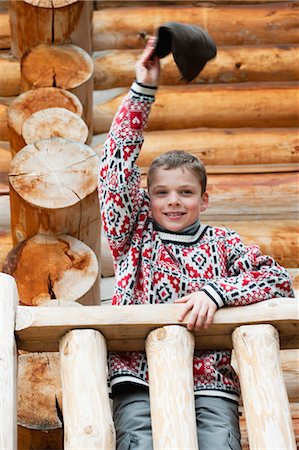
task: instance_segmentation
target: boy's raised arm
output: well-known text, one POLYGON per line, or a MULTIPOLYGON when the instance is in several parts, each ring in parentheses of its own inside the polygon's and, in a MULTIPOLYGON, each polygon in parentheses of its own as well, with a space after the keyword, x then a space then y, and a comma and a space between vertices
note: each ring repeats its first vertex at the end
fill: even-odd
POLYGON ((140 174, 135 162, 140 152, 143 141, 143 130, 146 125, 151 106, 154 101, 159 78, 160 68, 159 59, 154 56, 154 50, 155 38, 150 38, 136 66, 136 80, 118 110, 112 123, 108 137, 102 149, 99 182, 99 188, 102 222, 104 231, 107 236, 115 263, 126 252, 133 228, 142 221, 140 213, 148 207, 148 200, 143 189, 140 189, 140 174))

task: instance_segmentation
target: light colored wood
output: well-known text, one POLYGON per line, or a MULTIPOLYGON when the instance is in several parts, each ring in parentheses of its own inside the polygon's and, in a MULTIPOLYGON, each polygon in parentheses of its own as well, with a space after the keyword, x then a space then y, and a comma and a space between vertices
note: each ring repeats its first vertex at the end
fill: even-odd
POLYGON ((9 10, 11 27, 11 49, 14 56, 21 58, 23 54, 31 48, 41 43, 48 44, 56 44, 71 43, 79 46, 91 54, 92 48, 92 35, 91 31, 92 19, 92 2, 88 1, 79 1, 75 0, 67 1, 36 0, 32 1, 24 0, 26 1, 11 1, 9 10), (30 24, 30 32, 28 32, 28 24, 30 24))
MULTIPOLYGON (((212 85, 198 86, 194 85, 182 86, 161 87, 158 92, 149 118, 148 131, 199 127, 232 128, 247 127, 298 127, 299 120, 298 101, 298 87, 296 82, 266 83, 237 83, 233 85, 212 85)), ((95 134, 108 131, 112 120, 123 98, 122 94, 102 103, 94 105, 94 130, 95 134)))
POLYGON ((198 450, 193 383, 193 372, 194 336, 185 328, 173 325, 154 330, 147 336, 145 346, 149 370, 150 402, 153 442, 153 449, 179 448, 181 450, 198 450))
POLYGON ((17 358, 17 353, 14 332, 15 316, 18 299, 18 295, 14 279, 8 275, 0 273, 0 448, 4 450, 17 450, 17 358))
POLYGON ((218 165, 226 165, 233 164, 237 166, 236 169, 241 165, 246 164, 255 164, 259 166, 265 164, 276 164, 299 163, 299 158, 296 149, 299 144, 299 136, 296 128, 239 128, 232 129, 200 128, 199 129, 171 130, 146 132, 144 144, 140 155, 138 159, 138 165, 142 167, 149 166, 153 159, 165 151, 179 149, 183 149, 194 154, 206 164, 211 166, 218 165))
POLYGON ((78 302, 87 305, 99 304, 98 275, 98 266, 97 259, 92 250, 80 241, 68 235, 51 236, 38 234, 21 243, 9 252, 3 266, 3 271, 13 276, 16 280, 21 304, 33 306, 47 305, 51 299, 78 302))
POLYGON ((59 345, 60 354, 63 397, 64 426, 65 430, 64 450, 79 449, 115 449, 115 432, 110 408, 107 384, 107 369, 106 365, 107 353, 105 338, 96 330, 73 330, 63 337, 59 345))
MULTIPOLYGON (((59 107, 67 109, 76 114, 82 117, 83 108, 78 98, 73 94, 66 90, 53 87, 46 87, 27 91, 16 97, 8 108, 7 117, 7 121, 8 133, 12 155, 14 156, 19 150, 23 148, 26 144, 22 136, 22 128, 26 119, 36 112, 48 108, 59 107)), ((1 104, 0 106, 0 125, 1 123, 1 104)))
POLYGON ((157 27, 166 22, 171 21, 190 23, 201 26, 209 31, 218 45, 249 45, 295 43, 299 43, 299 39, 297 23, 297 9, 287 2, 275 5, 267 4, 255 6, 251 5, 244 5, 240 6, 211 4, 198 7, 182 6, 167 6, 124 8, 110 8, 94 12, 93 33, 93 42, 94 50, 101 50, 127 48, 143 48, 145 40, 148 36, 154 34, 157 27))
POLYGON ((78 142, 59 138, 52 138, 25 146, 13 159, 9 176, 10 183, 11 217, 11 226, 14 245, 38 233, 59 235, 64 233, 69 234, 88 245, 99 258, 100 244, 100 215, 97 189, 98 167, 99 161, 94 151, 86 145, 78 142))
POLYGON ((0 96, 14 96, 18 95, 21 91, 20 86, 20 64, 18 60, 14 58, 9 54, 1 54, 0 61, 0 96))
POLYGON ((33 144, 39 140, 54 137, 59 137, 66 138, 85 143, 88 136, 88 127, 78 114, 76 114, 64 108, 56 107, 44 109, 33 114, 24 121, 22 129, 22 136, 26 144, 33 144))
MULTIPOLYGON (((147 36, 153 34, 157 26, 168 21, 177 21, 197 24, 209 30, 213 36, 218 45, 277 44, 299 43, 297 31, 297 19, 296 2, 280 2, 273 8, 271 4, 253 5, 245 5, 241 1, 241 5, 224 5, 212 3, 202 6, 182 7, 174 6, 162 6, 161 1, 153 8, 105 8, 100 11, 95 11, 93 19, 93 51, 104 50, 110 48, 143 48, 147 36), (119 32, 115 33, 115 23, 119 32), (226 27, 229 22, 230 28, 226 27)), ((0 49, 10 49, 10 34, 8 13, 1 13, 0 18, 0 49)))
MULTIPOLYGON (((22 306, 17 307, 16 333, 18 340, 18 348, 30 351, 57 351, 59 339, 68 331, 77 327, 98 329, 106 338, 108 349, 112 351, 131 350, 143 350, 145 337, 155 328, 168 325, 181 325, 186 326, 188 322, 188 315, 181 324, 177 319, 185 305, 175 304, 161 304, 159 305, 101 306, 87 306, 83 308, 33 308, 22 306)), ((298 300, 290 298, 278 298, 246 306, 220 309, 216 312, 213 325, 207 330, 202 329, 195 332, 196 344, 196 349, 208 349, 212 348, 227 349, 232 348, 231 333, 238 326, 246 324, 271 323, 279 330, 281 341, 281 348, 298 348, 298 328, 299 324, 298 313, 298 300)))
MULTIPOLYGON (((294 81, 299 79, 299 69, 293 62, 299 58, 299 45, 269 45, 267 46, 219 46, 217 52, 217 58, 210 61, 192 83, 197 84, 210 83, 227 83, 257 81, 294 81)), ((142 50, 123 50, 106 50, 94 54, 95 71, 94 75, 95 89, 107 89, 117 87, 130 86, 134 77, 134 67, 142 50)), ((185 84, 172 56, 161 59, 161 72, 160 85, 168 85, 185 84)))
MULTIPOLYGON (((265 46, 228 46, 218 47, 217 58, 209 62, 197 78, 191 82, 197 84, 210 83, 225 83, 255 81, 294 81, 299 79, 299 72, 297 65, 293 63, 299 56, 298 44, 277 46, 273 45, 265 46)), ((93 57, 94 65, 94 89, 110 89, 116 87, 130 86, 134 77, 134 67, 142 49, 123 50, 108 50, 94 53, 93 57)), ((10 56, 11 55, 0 55, 0 96, 15 95, 20 94, 20 66, 18 61, 10 56)), ((184 83, 171 55, 161 60, 161 85, 175 85, 184 83)))
POLYGON ((274 219, 274 213, 284 218, 291 217, 297 218, 299 205, 297 201, 299 185, 298 180, 299 173, 293 173, 248 174, 244 174, 210 175, 208 181, 208 190, 210 197, 210 212, 208 208, 202 215, 202 221, 207 223, 214 219, 216 222, 221 216, 221 220, 234 220, 237 215, 239 220, 245 221, 250 215, 253 220, 258 220, 261 214, 269 215, 269 219, 274 219))
POLYGON ((57 407, 62 411, 62 397, 59 353, 30 353, 19 355, 18 360, 18 425, 30 429, 47 431, 56 429, 62 426, 61 418, 58 414, 57 407))
MULTIPOLYGON (((296 442, 298 448, 299 440, 299 403, 292 403, 291 402, 290 407, 292 417, 292 421, 296 442)), ((241 439, 242 450, 250 450, 249 446, 247 429, 246 428, 246 418, 244 410, 242 410, 242 417, 240 417, 240 421, 241 439)))
MULTIPOLYGON (((19 399, 18 406, 18 423, 27 427, 41 430, 48 431, 61 426, 60 417, 58 414, 62 408, 61 399, 61 386, 59 353, 33 353, 20 355, 18 359, 19 363, 18 382, 19 389, 18 394, 19 399)), ((299 394, 299 378, 298 355, 299 350, 280 350, 280 356, 284 379, 290 404, 298 402, 299 394)), ((238 373, 235 357, 231 360, 234 368, 238 373)), ((164 327, 163 330, 170 327, 164 327)))
MULTIPOLYGON (((210 200, 208 209, 200 216, 203 223, 219 223, 219 217, 226 222, 234 221, 263 220, 283 220, 290 216, 297 220, 298 214, 298 193, 299 185, 298 180, 299 172, 290 172, 288 173, 271 173, 249 174, 245 173, 241 174, 236 173, 224 174, 212 174, 208 176, 207 190, 210 200)), ((142 187, 146 188, 146 176, 144 173, 141 178, 142 187)))
MULTIPOLYGON (((94 0, 94 6, 96 10, 105 8, 116 7, 140 6, 175 5, 194 5, 194 0, 94 0)), ((212 4, 243 4, 276 3, 281 3, 283 0, 217 0, 213 2, 210 0, 200 0, 200 5, 206 4, 210 6, 212 2, 212 4)), ((297 0, 295 2, 291 2, 296 4, 297 0)))
POLYGON ((279 335, 273 326, 267 325, 243 326, 239 327, 234 331, 232 336, 234 349, 238 363, 240 380, 246 419, 250 449, 255 450, 266 448, 285 450, 296 450, 296 445, 288 400, 279 359, 279 335))
POLYGON ((49 45, 41 44, 26 52, 21 60, 21 87, 23 91, 35 88, 44 87, 56 87, 65 89, 70 91, 76 95, 83 106, 83 118, 89 129, 91 140, 93 126, 92 121, 92 106, 93 84, 93 63, 91 57, 81 48, 71 44, 57 45, 49 45))

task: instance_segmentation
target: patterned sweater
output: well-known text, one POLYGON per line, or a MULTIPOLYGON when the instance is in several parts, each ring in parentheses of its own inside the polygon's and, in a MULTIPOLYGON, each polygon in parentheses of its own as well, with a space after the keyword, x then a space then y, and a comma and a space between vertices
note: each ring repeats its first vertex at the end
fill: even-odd
MULTIPOLYGON (((146 125, 155 94, 155 88, 147 88, 135 82, 119 109, 114 119, 102 153, 99 184, 103 228, 107 236, 115 263, 116 281, 112 305, 122 305, 164 303, 170 303, 178 298, 201 289, 217 303, 218 307, 246 305, 275 297, 289 297, 293 295, 291 284, 286 270, 278 265, 271 257, 262 255, 258 246, 244 246, 237 234, 229 229, 200 224, 197 230, 192 234, 159 231, 149 216, 149 198, 147 192, 140 187, 140 174, 135 162, 140 152, 143 141, 142 131, 146 125)), ((230 363, 231 357, 230 351, 196 351, 194 357, 194 394, 221 396, 236 400, 239 396, 239 381, 230 363)), ((127 381, 148 385, 148 373, 145 352, 111 352, 109 356, 109 373, 111 386, 127 381)))

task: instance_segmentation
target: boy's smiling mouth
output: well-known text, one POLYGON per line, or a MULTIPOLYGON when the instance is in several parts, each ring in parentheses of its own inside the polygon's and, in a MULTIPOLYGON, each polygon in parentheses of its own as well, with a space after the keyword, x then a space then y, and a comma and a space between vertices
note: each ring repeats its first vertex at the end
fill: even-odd
POLYGON ((181 217, 187 213, 184 212, 165 212, 164 215, 166 215, 168 217, 172 218, 176 218, 181 217))

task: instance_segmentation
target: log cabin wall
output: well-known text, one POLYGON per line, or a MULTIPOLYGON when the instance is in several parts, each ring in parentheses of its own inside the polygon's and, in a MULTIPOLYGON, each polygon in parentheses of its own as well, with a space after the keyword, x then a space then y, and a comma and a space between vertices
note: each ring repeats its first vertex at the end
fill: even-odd
MULTIPOLYGON (((154 33, 157 27, 170 20, 197 24, 207 29, 215 40, 218 48, 218 55, 191 84, 184 84, 170 56, 162 60, 161 86, 152 113, 139 164, 144 176, 153 157, 164 151, 180 147, 195 153, 207 164, 209 176, 210 207, 203 217, 203 221, 228 226, 239 232, 246 243, 258 243, 264 252, 273 256, 290 270, 294 280, 298 280, 298 143, 298 85, 299 71, 297 62, 299 54, 298 14, 299 2, 239 0, 191 1, 128 1, 100 0, 94 2, 92 54, 94 65, 94 107, 93 112, 94 134, 91 146, 99 153, 115 111, 134 77, 134 64, 149 35, 154 33)), ((12 54, 19 56, 18 51, 12 49, 7 7, 9 2, 1 2, 0 21, 0 176, 0 261, 1 267, 12 245, 10 227, 8 177, 11 159, 6 114, 7 108, 21 92, 20 62, 12 54)), ((51 430, 44 422, 40 429, 48 430, 47 434, 21 428, 19 449, 62 448, 61 429, 51 430)), ((110 254, 103 242, 102 274, 110 284, 113 271, 110 254)), ((297 400, 291 404, 296 434, 298 439, 299 410, 297 400)), ((290 357, 290 362, 286 364, 290 378, 294 373, 294 357, 290 357)), ((243 448, 248 448, 245 424, 242 418, 243 448)), ((52 402, 58 388, 56 384, 51 394, 52 402)), ((82 47, 88 49, 88 39, 82 47)))

